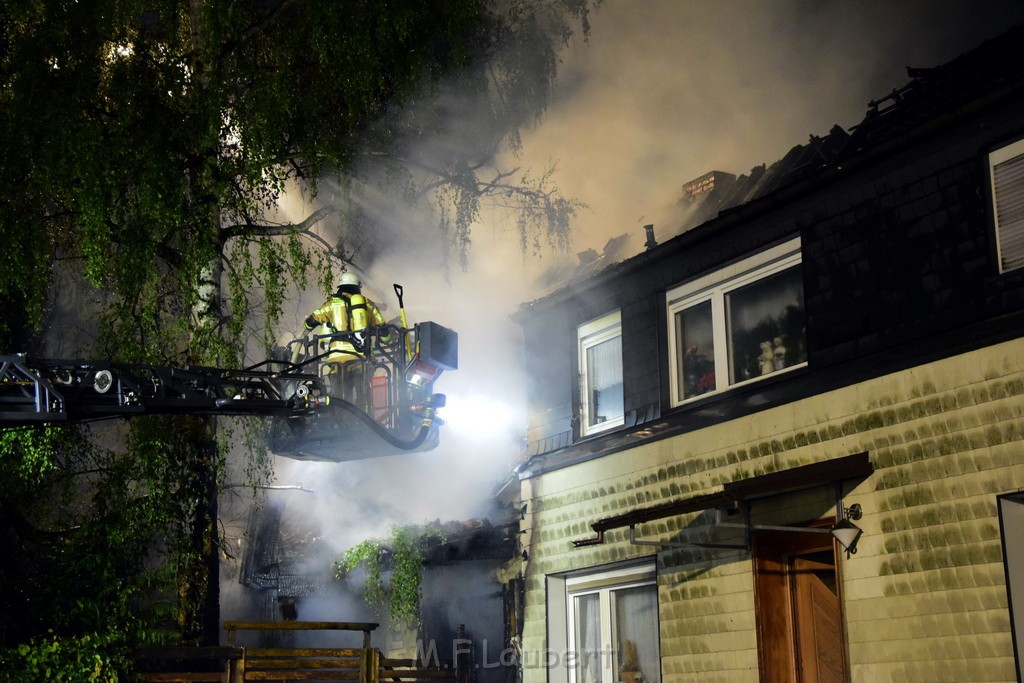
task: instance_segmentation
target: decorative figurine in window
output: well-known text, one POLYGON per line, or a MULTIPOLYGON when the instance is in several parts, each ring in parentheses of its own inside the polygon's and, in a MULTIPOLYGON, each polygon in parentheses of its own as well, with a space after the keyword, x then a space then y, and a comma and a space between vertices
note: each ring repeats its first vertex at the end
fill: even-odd
POLYGON ((774 341, 773 358, 774 370, 780 370, 786 367, 786 348, 783 344, 782 337, 775 337, 774 341))
POLYGON ((775 369, 775 358, 772 343, 766 340, 760 343, 761 354, 758 358, 762 375, 771 374, 775 369))

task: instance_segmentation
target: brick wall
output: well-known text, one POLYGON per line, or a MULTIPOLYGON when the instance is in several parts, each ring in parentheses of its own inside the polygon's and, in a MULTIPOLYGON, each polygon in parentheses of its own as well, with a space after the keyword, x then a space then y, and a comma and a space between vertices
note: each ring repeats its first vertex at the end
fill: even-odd
MULTIPOLYGON (((526 605, 523 646, 528 655, 525 683, 541 683, 547 676, 536 654, 545 648, 545 576, 652 554, 652 548, 629 545, 626 530, 608 532, 604 545, 574 549, 571 540, 593 536, 588 525, 599 519, 659 502, 710 492, 723 483, 867 450, 876 472, 846 495, 846 504, 862 503, 865 516, 858 523, 864 530, 857 555, 840 561, 850 662, 853 681, 1015 681, 995 495, 1024 489, 1024 341, 1018 339, 872 379, 836 391, 554 471, 522 482, 528 512, 524 522, 526 605)), ((758 681, 753 582, 750 557, 746 551, 698 551, 676 549, 657 555, 664 681, 758 681)), ((647 540, 694 540, 708 533, 708 516, 695 514, 647 523, 637 530, 647 540)), ((834 512, 805 497, 774 511, 781 522, 802 521, 783 518, 819 509, 823 517, 834 512)))

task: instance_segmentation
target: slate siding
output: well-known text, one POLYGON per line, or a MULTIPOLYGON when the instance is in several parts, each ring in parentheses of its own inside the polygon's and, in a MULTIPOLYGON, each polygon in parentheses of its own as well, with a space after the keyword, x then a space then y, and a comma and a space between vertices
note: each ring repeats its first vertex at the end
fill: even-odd
POLYGON ((807 210, 802 227, 811 365, 824 368, 923 340, 1021 311, 1022 293, 1020 276, 998 278, 990 220, 986 154, 993 146, 1011 141, 1024 134, 1020 105, 963 125, 866 169, 821 197, 821 203, 807 210))

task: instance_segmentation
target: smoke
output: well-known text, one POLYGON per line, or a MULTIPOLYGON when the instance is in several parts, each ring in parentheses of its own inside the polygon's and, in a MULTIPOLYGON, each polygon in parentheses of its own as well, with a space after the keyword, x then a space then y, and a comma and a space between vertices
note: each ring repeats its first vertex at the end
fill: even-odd
POLYGON ((524 136, 520 162, 532 167, 558 161, 557 185, 567 194, 589 204, 574 228, 575 251, 601 247, 612 236, 641 231, 644 224, 654 223, 660 236, 672 214, 682 183, 715 169, 742 175, 760 163, 772 163, 813 134, 825 134, 835 123, 845 128, 860 122, 870 102, 907 83, 906 67, 932 67, 946 62, 1024 20, 1024 4, 1017 2, 972 2, 968 0, 843 1, 677 0, 607 0, 593 17, 590 41, 577 41, 564 55, 559 90, 541 126, 524 136))
MULTIPOLYGON (((459 336, 459 368, 441 375, 434 390, 448 395, 449 407, 442 409, 441 441, 437 449, 341 463, 310 462, 274 457, 275 484, 300 484, 311 492, 292 490, 266 491, 266 500, 284 505, 287 514, 315 530, 320 539, 304 570, 326 578, 317 594, 299 601, 299 619, 381 621, 359 599, 358 575, 337 583, 330 579, 330 562, 364 539, 387 537, 390 526, 488 517, 494 514, 488 495, 509 476, 524 443, 526 398, 519 366, 522 352, 519 330, 509 315, 532 294, 531 264, 519 250, 518 237, 501 228, 479 230, 466 269, 444 264, 443 250, 437 247, 435 229, 426 218, 410 213, 401 202, 385 202, 375 191, 356 197, 365 209, 394 231, 378 238, 369 267, 360 269, 364 294, 377 303, 388 320, 400 315, 393 284, 402 284, 409 325, 430 320, 455 330, 459 336), (400 226, 410 230, 405 241, 400 226), (434 244, 423 235, 434 235, 434 244)), ((254 616, 252 596, 238 590, 237 578, 225 575, 221 609, 225 619, 246 617, 273 618, 266 609, 254 616)), ((294 292, 293 306, 286 312, 282 327, 298 334, 308 313, 323 303, 322 291, 294 292)), ((233 500, 235 520, 227 535, 243 539, 237 550, 240 561, 251 538, 244 537, 247 501, 233 500)), ((294 197, 281 214, 305 215, 314 207, 294 197)), ((325 235, 333 240, 335 226, 327 225, 325 235)))
MULTIPOLYGON (((869 102, 906 83, 905 66, 938 66, 1024 19, 1024 4, 947 0, 844 2, 838 0, 785 2, 686 0, 606 0, 593 18, 589 42, 578 40, 565 51, 559 83, 543 124, 524 134, 521 152, 501 158, 502 166, 543 169, 557 162, 555 182, 565 195, 588 203, 575 225, 573 251, 603 247, 608 238, 672 220, 681 184, 713 169, 742 174, 757 164, 774 162, 810 134, 822 134, 837 123, 846 128, 861 120, 869 102)), ((431 215, 416 212, 374 183, 357 184, 347 192, 322 182, 320 201, 343 199, 348 220, 364 218, 374 229, 353 242, 350 222, 345 232, 364 280, 364 291, 391 319, 399 314, 392 283, 402 284, 409 323, 431 320, 459 332, 459 369, 441 377, 435 389, 450 396, 452 407, 437 450, 336 464, 275 459, 277 483, 301 483, 315 492, 272 492, 271 497, 287 499, 290 511, 318 529, 325 547, 334 555, 366 538, 385 535, 389 525, 463 519, 488 514, 488 495, 520 457, 526 424, 521 338, 510 316, 521 304, 539 296, 538 275, 566 258, 555 253, 522 254, 519 232, 496 211, 474 228, 466 270, 448 261, 431 215)), ((454 144, 464 144, 472 131, 490 134, 473 122, 449 126, 414 151, 418 159, 442 165, 454 144)), ((358 619, 350 596, 334 595, 317 603, 316 618, 358 619)), ((286 313, 284 325, 299 333, 304 317, 321 302, 322 293, 296 292, 294 308, 286 313)), ((455 92, 444 109, 454 114, 466 110, 455 92)), ((295 216, 311 210, 305 199, 293 199, 295 216)), ((342 235, 341 224, 325 225, 325 237, 342 235)))

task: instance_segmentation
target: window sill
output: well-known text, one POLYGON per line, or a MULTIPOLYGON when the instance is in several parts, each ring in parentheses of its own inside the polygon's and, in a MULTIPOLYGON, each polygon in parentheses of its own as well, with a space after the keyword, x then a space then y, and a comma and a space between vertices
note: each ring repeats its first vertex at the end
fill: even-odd
POLYGON ((809 368, 807 361, 774 372, 768 375, 757 377, 734 384, 724 389, 699 395, 670 405, 669 410, 674 413, 681 412, 699 405, 710 403, 736 395, 742 395, 747 390, 758 387, 771 385, 789 378, 792 374, 801 374, 809 368))
POLYGON ((604 423, 591 428, 586 432, 581 432, 577 441, 585 440, 593 437, 597 437, 621 429, 624 425, 624 418, 618 418, 618 419, 604 423))

